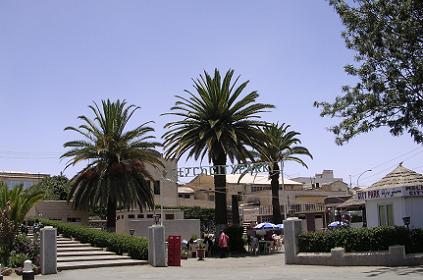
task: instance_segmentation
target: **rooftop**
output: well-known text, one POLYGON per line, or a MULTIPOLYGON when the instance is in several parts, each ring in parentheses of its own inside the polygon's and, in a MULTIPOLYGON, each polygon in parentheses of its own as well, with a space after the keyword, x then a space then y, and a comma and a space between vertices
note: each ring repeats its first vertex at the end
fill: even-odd
POLYGON ((370 189, 379 188, 390 188, 397 187, 410 186, 423 185, 423 175, 407 168, 403 167, 401 162, 395 169, 382 178, 382 179, 370 186, 370 189))

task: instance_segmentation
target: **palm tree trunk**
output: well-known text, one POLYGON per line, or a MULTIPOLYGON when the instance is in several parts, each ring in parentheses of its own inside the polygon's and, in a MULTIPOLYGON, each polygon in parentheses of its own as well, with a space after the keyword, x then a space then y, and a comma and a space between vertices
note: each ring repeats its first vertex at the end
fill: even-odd
POLYGON ((214 172, 220 175, 214 175, 215 195, 215 216, 216 230, 219 231, 227 226, 227 212, 226 189, 226 174, 225 176, 226 168, 225 169, 226 161, 226 154, 220 153, 214 161, 213 159, 213 164, 215 165, 214 172))
POLYGON ((116 226, 116 214, 117 204, 115 200, 111 200, 109 197, 106 213, 106 219, 107 219, 106 223, 106 227, 107 231, 111 232, 115 232, 116 226))
POLYGON ((280 207, 279 194, 279 177, 280 173, 278 164, 277 163, 273 163, 273 167, 270 173, 271 182, 272 196, 273 219, 273 224, 280 224, 282 223, 282 219, 280 207))

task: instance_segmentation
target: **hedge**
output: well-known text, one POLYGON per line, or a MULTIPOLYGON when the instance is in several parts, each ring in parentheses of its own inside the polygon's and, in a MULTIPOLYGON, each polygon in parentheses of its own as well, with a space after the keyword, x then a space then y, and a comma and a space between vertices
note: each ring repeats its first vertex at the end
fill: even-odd
POLYGON ((331 249, 337 247, 343 247, 348 252, 356 252, 377 251, 388 250, 388 247, 394 245, 404 245, 407 253, 419 253, 423 252, 423 229, 413 229, 409 230, 404 227, 376 227, 374 228, 353 228, 337 229, 325 232, 316 232, 301 234, 299 236, 299 248, 300 252, 330 252, 331 249))
POLYGON ((107 250, 120 254, 127 253, 131 258, 145 260, 148 258, 148 242, 145 238, 131 236, 122 234, 117 234, 77 225, 64 223, 59 221, 54 221, 42 218, 38 219, 38 221, 45 225, 53 226, 65 237, 74 238, 82 243, 89 243, 97 247, 107 248, 107 250))

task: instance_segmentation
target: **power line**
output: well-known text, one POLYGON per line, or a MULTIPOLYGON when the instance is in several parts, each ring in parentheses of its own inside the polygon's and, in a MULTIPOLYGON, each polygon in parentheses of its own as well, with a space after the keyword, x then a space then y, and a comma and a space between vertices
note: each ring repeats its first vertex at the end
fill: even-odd
MULTIPOLYGON (((422 149, 422 147, 417 147, 407 152, 403 153, 388 160, 378 164, 374 166, 369 168, 373 170, 378 168, 379 167, 391 162, 400 158, 404 156, 414 152, 420 149, 422 149)), ((350 176, 352 177, 356 177, 361 174, 361 172, 353 175, 350 176)), ((383 170, 379 172, 379 173, 384 171, 390 168, 392 167, 390 167, 388 168, 383 170)), ((365 177, 365 178, 372 177, 373 175, 365 177)), ((418 152, 421 153, 422 151, 418 152)), ((376 174, 374 173, 373 173, 371 174, 376 174)), ((364 181, 364 178, 363 179, 364 181)))

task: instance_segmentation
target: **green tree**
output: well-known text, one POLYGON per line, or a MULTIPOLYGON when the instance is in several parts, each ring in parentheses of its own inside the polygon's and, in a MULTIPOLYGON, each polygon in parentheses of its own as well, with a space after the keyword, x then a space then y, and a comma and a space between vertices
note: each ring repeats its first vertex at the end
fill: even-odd
MULTIPOLYGON (((176 96, 177 100, 174 106, 168 114, 181 118, 168 123, 164 127, 170 129, 163 135, 166 152, 166 157, 179 159, 184 154, 197 160, 208 156, 208 160, 216 166, 221 166, 219 172, 224 172, 228 157, 231 162, 235 160, 242 161, 252 156, 250 147, 255 147, 263 140, 263 136, 259 128, 266 123, 259 120, 259 113, 275 106, 267 104, 257 103, 258 93, 254 90, 241 98, 241 94, 248 84, 248 80, 237 86, 239 77, 232 81, 234 70, 228 70, 223 79, 216 68, 213 78, 206 72, 197 79, 193 80, 195 93, 185 90, 189 97, 176 96)), ((215 219, 217 227, 224 227, 227 223, 226 188, 226 175, 214 175, 215 193, 215 219)), ((217 167, 214 172, 218 172, 217 167)))
POLYGON ((65 142, 64 147, 70 149, 60 157, 63 158, 70 158, 67 167, 88 160, 88 165, 75 175, 70 182, 71 189, 68 198, 76 209, 93 209, 97 207, 106 209, 108 230, 114 230, 116 223, 116 210, 123 208, 129 209, 134 207, 145 208, 154 206, 154 199, 151 188, 147 181, 154 179, 145 167, 149 165, 159 169, 163 167, 160 153, 154 149, 161 145, 154 138, 150 133, 155 131, 145 123, 132 130, 125 131, 128 122, 138 108, 133 105, 127 106, 126 101, 118 101, 103 100, 101 108, 94 102, 94 106, 89 106, 95 118, 91 119, 85 116, 77 117, 84 123, 77 127, 66 127, 65 130, 74 131, 83 136, 83 140, 65 142))
POLYGON ((40 182, 30 188, 44 191, 44 200, 66 200, 70 189, 69 185, 69 181, 67 177, 62 174, 61 175, 48 177, 43 178, 40 182))
POLYGON ((343 144, 358 134, 368 132, 376 128, 384 126, 389 128, 392 135, 407 133, 418 143, 423 143, 423 1, 419 0, 356 0, 350 5, 345 0, 331 0, 330 3, 336 10, 347 30, 342 33, 348 48, 354 50, 356 63, 345 67, 347 73, 358 78, 359 82, 354 86, 343 86, 344 95, 337 97, 334 103, 324 102, 315 102, 315 106, 321 108, 321 116, 336 117, 342 119, 339 123, 329 129, 336 135, 336 143, 343 144))
POLYGON ((0 182, 0 209, 5 209, 9 206, 8 212, 8 216, 14 223, 19 224, 23 222, 26 215, 33 206, 37 202, 43 198, 44 194, 42 191, 29 189, 24 189, 22 185, 19 185, 9 189, 4 183, 0 182))
POLYGON ((279 162, 283 165, 285 161, 293 161, 298 163, 307 168, 307 166, 304 161, 297 156, 304 155, 313 158, 308 149, 302 146, 296 146, 302 142, 296 137, 301 134, 298 132, 289 130, 290 126, 284 124, 280 125, 272 123, 262 128, 263 133, 266 137, 266 139, 258 149, 258 158, 262 161, 268 162, 269 168, 269 176, 271 180, 272 198, 273 219, 273 223, 278 224, 282 223, 282 218, 280 209, 279 192, 279 178, 281 173, 280 171, 279 162))

